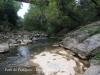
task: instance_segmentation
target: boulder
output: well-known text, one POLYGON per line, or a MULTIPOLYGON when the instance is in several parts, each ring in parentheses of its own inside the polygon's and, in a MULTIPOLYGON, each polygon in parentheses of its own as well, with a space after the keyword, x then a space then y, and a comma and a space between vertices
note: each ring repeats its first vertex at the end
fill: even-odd
POLYGON ((84 41, 81 43, 80 43, 75 39, 68 37, 66 37, 60 44, 62 45, 59 45, 69 49, 76 54, 79 54, 77 55, 84 59, 88 58, 88 56, 93 55, 95 55, 98 51, 100 48, 100 34, 96 34, 88 38, 84 41))
POLYGON ((34 36, 32 40, 35 41, 37 41, 39 39, 35 37, 34 36))
POLYGON ((100 75, 100 65, 98 66, 91 66, 85 71, 83 75, 100 75))
POLYGON ((18 40, 20 43, 20 45, 26 45, 33 42, 31 41, 33 40, 23 38, 22 40, 18 40))
POLYGON ((79 51, 78 53, 81 58, 84 54, 85 57, 84 58, 88 57, 86 56, 95 55, 97 53, 100 48, 100 34, 95 34, 97 35, 94 35, 88 38, 83 42, 79 44, 76 46, 75 45, 75 49, 79 51))
POLYGON ((3 43, 1 44, 0 45, 0 53, 3 53, 9 51, 9 47, 8 43, 3 43))
POLYGON ((27 44, 31 43, 33 41, 29 39, 23 39, 23 42, 27 44))
POLYGON ((7 41, 9 45, 10 48, 14 47, 19 45, 18 41, 17 41, 14 39, 8 39, 8 41, 7 41))
POLYGON ((90 61, 90 65, 93 66, 98 66, 99 65, 100 67, 100 60, 96 60, 92 59, 90 61))
POLYGON ((100 75, 100 60, 96 60, 92 59, 90 61, 90 67, 85 71, 83 75, 100 75))
POLYGON ((9 47, 12 48, 20 45, 18 44, 9 44, 9 47))
POLYGON ((100 48, 100 33, 96 34, 96 33, 92 35, 90 34, 94 32, 98 29, 99 26, 100 28, 100 23, 98 20, 97 22, 90 24, 87 25, 82 27, 82 28, 79 29, 75 31, 70 32, 64 36, 65 38, 58 44, 61 46, 70 50, 76 54, 77 55, 84 59, 86 59, 90 57, 88 56, 95 55, 97 53, 100 48))

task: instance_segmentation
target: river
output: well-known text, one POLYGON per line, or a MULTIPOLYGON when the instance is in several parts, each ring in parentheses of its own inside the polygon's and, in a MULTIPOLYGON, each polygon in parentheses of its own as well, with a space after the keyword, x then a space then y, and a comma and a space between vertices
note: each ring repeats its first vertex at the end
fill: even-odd
POLYGON ((81 74, 85 71, 88 66, 89 68, 89 62, 87 60, 83 60, 73 56, 73 53, 68 50, 63 49, 63 48, 51 46, 55 43, 59 41, 55 40, 57 39, 40 38, 42 39, 39 39, 39 41, 34 41, 33 43, 26 46, 19 46, 15 48, 12 48, 9 53, 0 54, 0 75, 43 75, 41 74, 46 75, 76 75, 81 74), (41 69, 43 71, 40 73, 38 73, 36 69, 37 67, 41 69))

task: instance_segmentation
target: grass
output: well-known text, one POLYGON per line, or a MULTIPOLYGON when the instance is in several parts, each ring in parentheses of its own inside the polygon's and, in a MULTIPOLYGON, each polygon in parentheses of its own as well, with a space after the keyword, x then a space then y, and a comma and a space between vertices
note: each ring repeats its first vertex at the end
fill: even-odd
POLYGON ((52 37, 50 38, 55 38, 56 40, 61 41, 65 38, 64 37, 60 37, 58 36, 56 37, 52 37))
POLYGON ((57 37, 57 40, 61 41, 61 39, 62 41, 64 37, 57 37))
POLYGON ((10 40, 8 40, 8 44, 12 44, 12 41, 10 40))
POLYGON ((99 27, 95 30, 90 30, 89 33, 90 35, 94 35, 95 34, 100 33, 100 27, 99 27))
POLYGON ((98 51, 94 57, 91 58, 95 60, 100 60, 100 50, 98 50, 98 51))
POLYGON ((20 37, 19 40, 22 40, 24 38, 20 37))
POLYGON ((79 29, 82 31, 83 31, 87 29, 93 28, 93 26, 84 26, 79 29))
POLYGON ((100 54, 96 55, 91 59, 100 60, 100 54))
POLYGON ((89 35, 91 36, 91 35, 97 34, 97 33, 100 33, 100 27, 97 28, 97 29, 94 30, 94 29, 90 29, 90 28, 93 28, 94 26, 84 26, 80 28, 81 31, 84 31, 84 30, 89 30, 89 35), (89 29, 90 29, 90 30, 89 29))

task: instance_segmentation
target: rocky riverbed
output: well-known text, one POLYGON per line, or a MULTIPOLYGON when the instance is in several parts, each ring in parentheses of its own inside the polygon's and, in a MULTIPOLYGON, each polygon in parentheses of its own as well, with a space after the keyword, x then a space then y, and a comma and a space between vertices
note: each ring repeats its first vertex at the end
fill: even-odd
POLYGON ((41 75, 70 75, 70 74, 75 75, 75 74, 78 75, 78 74, 81 75, 83 74, 85 70, 89 67, 89 62, 87 60, 83 60, 75 56, 74 57, 74 53, 70 51, 60 47, 54 47, 54 45, 57 41, 55 39, 51 39, 45 38, 47 39, 42 39, 34 42, 25 46, 19 46, 7 53, 1 54, 0 53, 0 57, 3 59, 0 59, 0 75, 8 75, 6 74, 13 75, 32 75, 36 74, 41 75))
POLYGON ((3 53, 11 50, 9 49, 20 45, 26 45, 33 42, 33 41, 37 41, 39 37, 47 37, 47 34, 43 32, 41 32, 41 33, 37 31, 31 32, 21 31, 17 31, 19 32, 11 33, 13 32, 9 33, 3 33, 5 32, 0 33, 0 53, 3 53))
MULTIPOLYGON (((55 75, 55 74, 59 75, 63 74, 64 75, 76 75, 80 74, 87 75, 98 75, 100 74, 100 70, 99 65, 100 67, 100 61, 98 60, 89 60, 90 62, 90 66, 87 70, 86 68, 88 68, 84 66, 84 62, 79 61, 75 56, 79 56, 81 58, 87 60, 85 59, 90 59, 90 57, 96 55, 96 54, 100 49, 100 32, 99 34, 100 28, 100 21, 98 21, 91 24, 89 24, 80 28, 75 31, 70 32, 68 33, 64 36, 65 38, 60 42, 59 42, 58 46, 60 46, 66 49, 66 51, 60 48, 52 51, 46 51, 42 52, 38 55, 35 56, 35 59, 31 59, 29 63, 29 65, 31 61, 31 65, 35 63, 41 68, 43 69, 43 73, 46 75, 55 75), (67 51, 72 51, 72 53, 70 52, 67 51), (69 64, 70 66, 70 67, 68 66, 69 64), (69 59, 70 58, 72 59, 69 59), (62 65, 63 64, 65 65, 62 65), (69 68, 71 69, 68 69, 69 68)), ((36 40, 38 40, 37 37, 48 36, 44 33, 41 33, 41 34, 33 32, 34 33, 28 33, 27 31, 27 34, 23 32, 24 33, 20 33, 12 34, 14 33, 9 34, 9 33, 4 34, 0 34, 1 39, 0 48, 0 53, 6 52, 10 50, 10 48, 21 45, 26 45, 36 40)))

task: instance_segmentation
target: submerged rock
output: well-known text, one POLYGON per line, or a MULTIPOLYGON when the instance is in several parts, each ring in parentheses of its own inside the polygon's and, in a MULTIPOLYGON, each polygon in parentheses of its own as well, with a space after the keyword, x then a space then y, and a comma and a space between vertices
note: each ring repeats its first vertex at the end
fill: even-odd
POLYGON ((34 41, 36 41, 39 40, 35 37, 34 36, 32 40, 34 41))

